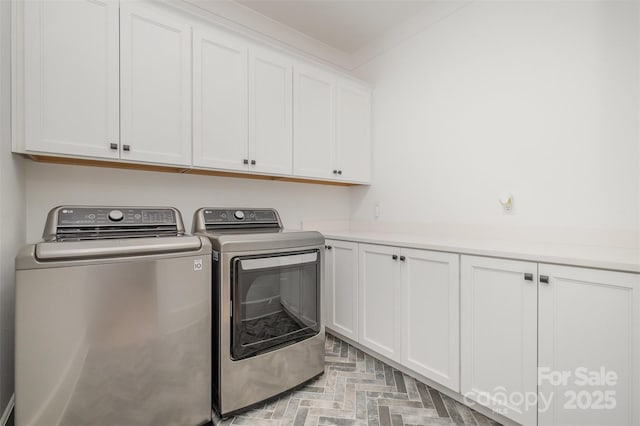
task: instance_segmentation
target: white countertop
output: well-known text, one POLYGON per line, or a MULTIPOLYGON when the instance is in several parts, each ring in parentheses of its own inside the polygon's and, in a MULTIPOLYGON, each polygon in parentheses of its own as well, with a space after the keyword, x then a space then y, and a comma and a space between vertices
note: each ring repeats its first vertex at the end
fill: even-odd
POLYGON ((342 231, 321 231, 327 239, 331 239, 429 250, 530 261, 535 262, 568 265, 629 272, 640 273, 640 250, 631 248, 609 247, 582 245, 565 245, 553 243, 545 243, 476 239, 448 238, 440 236, 434 237, 423 235, 399 234, 378 232, 342 231))

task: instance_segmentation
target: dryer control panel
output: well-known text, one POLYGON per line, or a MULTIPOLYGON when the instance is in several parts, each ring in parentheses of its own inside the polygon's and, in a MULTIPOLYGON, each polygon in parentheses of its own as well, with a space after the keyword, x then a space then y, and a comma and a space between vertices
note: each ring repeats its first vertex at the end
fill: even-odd
POLYGON ((194 224, 197 226, 204 226, 208 229, 224 229, 235 228, 239 229, 246 228, 282 228, 279 216, 275 209, 254 209, 232 208, 202 208, 197 211, 194 218, 194 224))

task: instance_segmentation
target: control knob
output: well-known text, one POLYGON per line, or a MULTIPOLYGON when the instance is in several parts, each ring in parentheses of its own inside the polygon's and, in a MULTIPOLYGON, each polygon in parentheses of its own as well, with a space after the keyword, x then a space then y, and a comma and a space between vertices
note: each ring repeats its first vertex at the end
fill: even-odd
POLYGON ((238 210, 234 212, 234 217, 238 220, 243 220, 245 216, 244 212, 240 210, 238 210))
POLYGON ((122 220, 123 220, 124 216, 123 212, 119 210, 111 210, 108 215, 108 216, 111 221, 118 222, 122 220))

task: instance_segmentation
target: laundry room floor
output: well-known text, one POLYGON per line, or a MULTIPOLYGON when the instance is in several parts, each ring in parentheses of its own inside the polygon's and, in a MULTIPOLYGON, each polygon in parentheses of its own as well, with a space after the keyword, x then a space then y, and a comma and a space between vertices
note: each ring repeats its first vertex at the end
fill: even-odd
POLYGON ((458 425, 501 426, 470 408, 359 350, 334 336, 327 334, 325 345, 326 374, 300 388, 260 407, 214 423, 222 425, 291 425, 295 426, 316 425, 368 425, 372 426, 425 425, 458 425))

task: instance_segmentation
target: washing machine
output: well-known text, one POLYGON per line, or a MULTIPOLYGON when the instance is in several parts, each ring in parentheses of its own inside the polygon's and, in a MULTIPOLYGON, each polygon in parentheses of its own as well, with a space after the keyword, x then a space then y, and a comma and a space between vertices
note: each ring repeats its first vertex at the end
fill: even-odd
POLYGON ((180 212, 174 208, 156 207, 62 206, 50 210, 44 228, 43 241, 23 248, 16 257, 15 425, 200 425, 210 421, 211 369, 211 246, 207 238, 186 235, 180 212))

